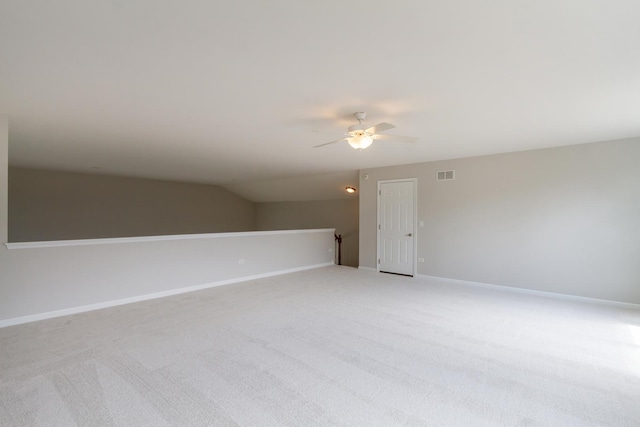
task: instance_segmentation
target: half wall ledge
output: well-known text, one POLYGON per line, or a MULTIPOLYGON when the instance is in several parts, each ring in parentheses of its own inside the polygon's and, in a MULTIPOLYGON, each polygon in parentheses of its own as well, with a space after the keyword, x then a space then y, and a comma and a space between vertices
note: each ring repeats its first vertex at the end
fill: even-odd
POLYGON ((0 259, 0 327, 7 326, 204 289, 212 287, 334 264, 334 228, 321 229, 285 230, 95 239, 37 242, 23 242, 7 243, 0 259))
POLYGON ((280 230, 240 232, 210 233, 198 234, 167 235, 109 238, 88 239, 66 240, 45 241, 27 242, 9 242, 3 244, 9 249, 21 249, 71 246, 94 245, 145 242, 159 241, 201 239, 240 237, 293 234, 335 232, 333 228, 325 229, 280 230))

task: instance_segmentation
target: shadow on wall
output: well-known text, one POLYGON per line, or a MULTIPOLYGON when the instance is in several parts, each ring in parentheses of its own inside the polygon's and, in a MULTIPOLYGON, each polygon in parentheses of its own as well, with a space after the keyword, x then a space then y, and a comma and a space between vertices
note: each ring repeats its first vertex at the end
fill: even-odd
POLYGON ((64 240, 164 235, 253 231, 255 222, 254 203, 218 186, 136 178, 11 167, 9 171, 9 242, 64 240))

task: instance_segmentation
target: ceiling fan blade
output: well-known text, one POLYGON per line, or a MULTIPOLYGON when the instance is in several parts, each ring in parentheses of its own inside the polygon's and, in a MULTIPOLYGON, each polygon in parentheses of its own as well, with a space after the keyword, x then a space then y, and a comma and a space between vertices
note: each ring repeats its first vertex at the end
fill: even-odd
POLYGON ((372 136, 374 140, 385 140, 403 142, 409 143, 413 143, 417 142, 418 138, 414 137, 413 137, 394 135, 376 134, 372 136))
POLYGON ((340 138, 342 139, 332 141, 327 143, 322 144, 311 147, 313 148, 317 148, 321 147, 335 143, 344 141, 348 138, 340 138))
POLYGON ((387 123, 383 122, 366 129, 365 132, 369 134, 374 134, 387 130, 394 128, 395 128, 395 126, 389 123, 387 123))

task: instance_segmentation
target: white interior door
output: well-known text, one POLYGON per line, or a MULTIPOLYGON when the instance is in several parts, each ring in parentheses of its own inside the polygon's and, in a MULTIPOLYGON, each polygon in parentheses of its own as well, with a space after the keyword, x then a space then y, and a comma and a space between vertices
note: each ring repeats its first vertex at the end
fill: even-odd
POLYGON ((379 223, 378 227, 379 231, 378 237, 379 271, 407 275, 414 275, 414 241, 415 237, 414 224, 414 206, 415 202, 414 181, 396 181, 392 182, 379 182, 379 223))

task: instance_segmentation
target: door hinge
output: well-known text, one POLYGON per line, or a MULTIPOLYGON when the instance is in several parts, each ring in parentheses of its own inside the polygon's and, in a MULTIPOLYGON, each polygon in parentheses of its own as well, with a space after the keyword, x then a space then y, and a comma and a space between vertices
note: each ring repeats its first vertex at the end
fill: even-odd
POLYGON ((378 259, 378 264, 380 264, 380 259, 378 259))
POLYGON ((381 190, 379 190, 379 195, 381 195, 381 190))
POLYGON ((378 227, 379 231, 381 229, 381 225, 379 223, 378 227))

